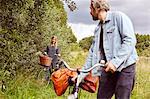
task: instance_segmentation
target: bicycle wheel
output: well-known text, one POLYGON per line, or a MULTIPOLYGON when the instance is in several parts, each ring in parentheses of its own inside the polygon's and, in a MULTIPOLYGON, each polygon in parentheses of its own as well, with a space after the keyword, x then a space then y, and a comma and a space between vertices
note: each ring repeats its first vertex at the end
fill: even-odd
POLYGON ((38 80, 43 80, 43 77, 45 80, 45 72, 42 68, 42 71, 41 69, 38 75, 38 80))
POLYGON ((50 82, 50 74, 49 76, 47 68, 42 68, 38 75, 38 78, 39 82, 43 83, 41 84, 46 84, 46 86, 48 86, 50 82))

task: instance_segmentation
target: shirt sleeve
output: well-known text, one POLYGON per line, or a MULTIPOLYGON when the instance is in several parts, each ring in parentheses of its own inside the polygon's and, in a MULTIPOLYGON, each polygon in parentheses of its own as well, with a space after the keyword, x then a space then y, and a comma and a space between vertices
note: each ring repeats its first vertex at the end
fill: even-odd
POLYGON ((120 34, 122 41, 122 42, 121 46, 117 52, 117 55, 113 57, 113 59, 111 61, 114 66, 118 69, 125 61, 126 63, 126 61, 134 49, 134 48, 136 44, 136 39, 132 23, 130 19, 124 14, 120 12, 121 13, 116 14, 116 18, 117 24, 120 34))
MULTIPOLYGON (((83 67, 81 68, 84 70, 90 68, 92 65, 92 61, 93 53, 93 49, 95 42, 95 38, 93 38, 92 44, 89 50, 89 53, 85 63, 83 67)), ((83 79, 89 74, 87 73, 81 73, 80 75, 81 79, 83 79)))
POLYGON ((60 49, 59 46, 56 50, 56 54, 60 54, 60 49))
POLYGON ((48 54, 49 49, 48 45, 44 51, 45 52, 48 54))

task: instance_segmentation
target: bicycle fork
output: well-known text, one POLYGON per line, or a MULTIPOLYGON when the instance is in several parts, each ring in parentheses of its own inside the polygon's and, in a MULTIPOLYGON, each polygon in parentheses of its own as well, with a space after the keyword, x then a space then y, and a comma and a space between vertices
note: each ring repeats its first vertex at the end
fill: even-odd
POLYGON ((77 77, 77 81, 73 90, 73 93, 67 97, 69 98, 67 99, 78 99, 78 97, 79 85, 82 80, 80 73, 80 72, 77 71, 78 75, 77 77))

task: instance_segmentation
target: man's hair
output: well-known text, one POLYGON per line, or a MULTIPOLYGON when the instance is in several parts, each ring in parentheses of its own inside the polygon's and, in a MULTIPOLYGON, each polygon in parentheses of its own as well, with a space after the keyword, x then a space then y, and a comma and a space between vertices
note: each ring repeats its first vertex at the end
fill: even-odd
POLYGON ((110 6, 107 1, 108 0, 92 0, 93 2, 93 6, 94 8, 98 8, 108 11, 110 10, 110 6))

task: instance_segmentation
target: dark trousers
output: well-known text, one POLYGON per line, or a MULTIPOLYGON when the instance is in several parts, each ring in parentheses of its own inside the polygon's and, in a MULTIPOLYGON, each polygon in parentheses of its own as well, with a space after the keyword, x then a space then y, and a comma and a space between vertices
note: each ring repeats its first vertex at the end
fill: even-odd
POLYGON ((100 77, 99 86, 98 90, 97 99, 112 99, 110 98, 114 95, 112 94, 115 94, 115 99, 130 99, 131 92, 133 88, 134 84, 135 76, 135 64, 133 64, 131 65, 126 68, 125 68, 120 72, 116 72, 112 74, 111 72, 104 72, 106 71, 102 70, 102 76, 100 77))

